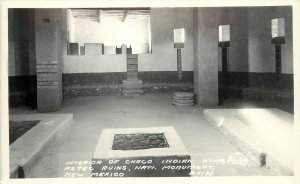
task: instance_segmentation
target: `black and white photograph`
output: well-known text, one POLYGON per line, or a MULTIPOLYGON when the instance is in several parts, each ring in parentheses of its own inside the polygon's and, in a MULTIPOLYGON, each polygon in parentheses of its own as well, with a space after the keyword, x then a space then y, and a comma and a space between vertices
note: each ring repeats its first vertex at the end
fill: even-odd
POLYGON ((299 3, 271 3, 246 5, 214 4, 202 5, 200 0, 190 4, 171 4, 159 6, 155 1, 144 3, 114 3, 78 4, 67 1, 62 5, 47 1, 48 6, 34 1, 26 5, 5 0, 1 5, 1 148, 1 169, 0 182, 19 181, 35 179, 89 179, 100 182, 105 178, 136 178, 145 180, 158 177, 188 182, 189 178, 264 177, 268 178, 285 177, 296 181, 297 169, 299 139, 296 119, 299 102, 296 95, 299 77, 296 72, 299 64, 295 26, 299 26, 295 12, 299 9, 299 3))

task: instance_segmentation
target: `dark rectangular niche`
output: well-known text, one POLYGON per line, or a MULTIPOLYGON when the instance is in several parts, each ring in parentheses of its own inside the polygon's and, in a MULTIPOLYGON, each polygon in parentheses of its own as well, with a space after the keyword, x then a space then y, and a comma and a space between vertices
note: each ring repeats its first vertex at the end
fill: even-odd
POLYGON ((122 54, 122 47, 118 48, 117 46, 116 48, 116 54, 122 54))
POLYGON ((69 43, 69 54, 72 55, 78 55, 79 53, 79 47, 78 43, 69 43))
POLYGON ((135 134, 115 134, 114 136, 112 148, 114 150, 138 150, 143 149, 158 148, 162 148, 169 147, 169 145, 163 133, 158 133, 154 134, 148 133, 137 133, 135 134))

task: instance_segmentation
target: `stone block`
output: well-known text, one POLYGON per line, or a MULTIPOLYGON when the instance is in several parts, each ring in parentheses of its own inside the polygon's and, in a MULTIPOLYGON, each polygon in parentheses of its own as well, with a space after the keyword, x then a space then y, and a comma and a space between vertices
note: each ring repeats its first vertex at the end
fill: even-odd
POLYGON ((80 55, 85 55, 85 46, 80 46, 80 55))
POLYGON ((122 46, 121 44, 122 54, 126 54, 127 52, 127 45, 123 44, 122 46))
POLYGON ((104 49, 104 45, 101 43, 85 43, 85 55, 96 56, 103 55, 104 49))
POLYGON ((116 54, 116 47, 114 46, 104 46, 104 54, 107 55, 112 54, 116 54))

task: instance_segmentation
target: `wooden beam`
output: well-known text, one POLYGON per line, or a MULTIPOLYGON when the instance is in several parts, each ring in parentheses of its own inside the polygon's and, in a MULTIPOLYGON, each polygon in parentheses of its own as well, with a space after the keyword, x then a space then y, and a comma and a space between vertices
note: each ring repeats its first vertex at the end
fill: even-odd
POLYGON ((128 16, 128 12, 130 11, 126 10, 125 9, 123 17, 122 22, 125 22, 126 17, 128 16))
POLYGON ((102 10, 98 10, 97 12, 98 14, 98 22, 100 23, 101 22, 101 18, 102 10))

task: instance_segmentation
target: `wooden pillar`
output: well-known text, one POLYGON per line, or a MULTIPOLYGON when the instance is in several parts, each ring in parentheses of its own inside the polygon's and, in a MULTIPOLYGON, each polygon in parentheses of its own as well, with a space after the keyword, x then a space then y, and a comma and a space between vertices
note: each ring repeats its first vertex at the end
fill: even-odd
POLYGON ((279 44, 275 44, 275 55, 276 71, 276 80, 279 81, 281 74, 281 45, 279 44))
POLYGON ((181 54, 181 49, 179 48, 177 48, 177 65, 178 75, 178 79, 181 80, 182 78, 182 62, 181 57, 182 59, 181 54))

